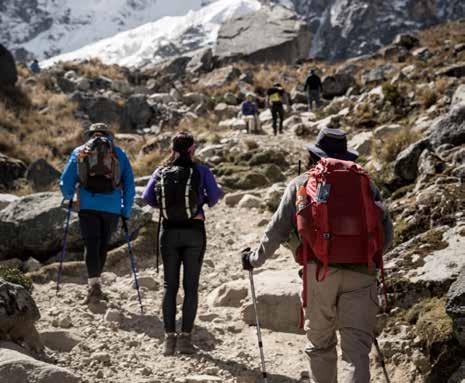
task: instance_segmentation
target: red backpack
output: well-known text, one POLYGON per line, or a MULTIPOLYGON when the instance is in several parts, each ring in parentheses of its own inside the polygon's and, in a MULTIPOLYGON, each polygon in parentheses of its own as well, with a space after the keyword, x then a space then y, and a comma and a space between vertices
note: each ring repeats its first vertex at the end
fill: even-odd
POLYGON ((302 244, 298 252, 298 261, 304 268, 304 279, 303 302, 306 306, 306 280, 307 264, 309 260, 314 259, 318 260, 318 265, 316 278, 319 282, 325 278, 330 264, 367 264, 370 270, 374 263, 378 268, 383 269, 382 257, 384 244, 382 221, 383 210, 375 203, 369 177, 363 168, 353 162, 329 158, 323 158, 308 173, 308 179, 305 185, 298 190, 296 199, 297 215, 297 229, 302 240, 302 244))

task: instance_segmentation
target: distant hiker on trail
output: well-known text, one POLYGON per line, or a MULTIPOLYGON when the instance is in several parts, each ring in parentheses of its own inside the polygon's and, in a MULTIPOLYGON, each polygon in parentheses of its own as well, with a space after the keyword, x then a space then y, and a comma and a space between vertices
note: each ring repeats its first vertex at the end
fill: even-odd
POLYGON ((30 66, 30 69, 33 74, 37 74, 41 72, 41 69, 39 63, 37 59, 34 59, 30 66))
POLYGON ((187 132, 179 132, 172 139, 172 155, 164 165, 156 169, 148 183, 142 197, 148 204, 161 210, 161 231, 158 239, 159 247, 163 262, 164 274, 163 316, 165 332, 164 355, 174 355, 176 347, 180 353, 190 354, 195 352, 192 342, 191 336, 197 311, 199 279, 206 247, 205 216, 203 205, 214 206, 223 196, 223 191, 219 188, 211 171, 205 166, 194 162, 195 145, 193 136, 187 132), (183 279, 184 299, 182 311, 182 320, 181 333, 176 336, 176 299, 179 287, 181 265, 183 265, 183 279))
POLYGON ((311 69, 309 75, 306 79, 304 89, 307 93, 308 107, 309 111, 312 111, 313 103, 314 101, 317 109, 321 106, 320 96, 322 89, 322 83, 320 77, 316 73, 315 69, 311 69))
POLYGON ((106 299, 106 296, 102 293, 100 277, 105 265, 108 245, 112 235, 115 231, 120 217, 130 219, 135 193, 135 188, 133 172, 125 152, 114 144, 112 135, 108 125, 101 123, 95 123, 90 126, 85 135, 88 140, 84 145, 74 149, 61 177, 60 185, 62 193, 65 199, 69 200, 73 198, 77 186, 77 197, 79 205, 79 219, 81 232, 85 247, 85 257, 88 274, 88 295, 85 301, 86 304, 94 304, 106 299))
POLYGON ((259 128, 258 109, 257 105, 254 100, 254 96, 251 92, 246 95, 246 101, 243 102, 241 108, 241 112, 247 124, 247 133, 256 133, 259 128))
POLYGON ((257 250, 246 249, 241 253, 243 269, 249 270, 262 265, 285 242, 293 252, 297 262, 303 267, 303 281, 302 304, 305 314, 305 329, 308 341, 305 351, 309 359, 310 381, 316 383, 333 383, 338 381, 337 374, 336 329, 340 333, 342 356, 341 382, 370 383, 369 354, 373 343, 376 318, 379 309, 377 295, 377 270, 384 279, 382 255, 392 242, 393 233, 391 220, 381 201, 380 193, 363 169, 354 162, 359 154, 347 149, 346 135, 342 130, 325 128, 320 132, 315 145, 306 145, 309 155, 309 171, 290 182, 257 250))
POLYGON ((280 83, 275 83, 267 92, 267 105, 269 105, 272 115, 272 123, 274 135, 277 135, 279 131, 279 133, 283 133, 284 109, 284 103, 287 98, 286 92, 280 83))

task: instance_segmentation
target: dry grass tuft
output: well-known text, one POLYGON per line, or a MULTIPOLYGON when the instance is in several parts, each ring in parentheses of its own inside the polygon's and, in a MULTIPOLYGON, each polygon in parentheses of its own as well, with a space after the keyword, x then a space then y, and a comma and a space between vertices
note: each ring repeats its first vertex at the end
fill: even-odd
POLYGON ((81 124, 73 117, 77 106, 70 102, 67 96, 53 93, 47 90, 42 82, 34 86, 17 87, 9 92, 2 91, 0 95, 0 150, 6 154, 29 163, 36 159, 43 158, 60 168, 73 148, 79 144, 82 131, 81 124))
POLYGON ((414 132, 407 128, 404 128, 403 130, 394 135, 390 137, 385 141, 377 140, 373 143, 371 154, 374 159, 382 163, 389 163, 395 160, 398 154, 412 143, 420 139, 420 133, 414 132))
POLYGON ((118 79, 119 80, 126 78, 123 68, 115 64, 111 65, 107 65, 102 63, 99 59, 94 58, 87 61, 83 63, 70 62, 66 62, 62 64, 64 70, 67 71, 72 70, 79 74, 79 75, 91 78, 95 78, 99 76, 104 76, 110 78, 114 80, 118 79))

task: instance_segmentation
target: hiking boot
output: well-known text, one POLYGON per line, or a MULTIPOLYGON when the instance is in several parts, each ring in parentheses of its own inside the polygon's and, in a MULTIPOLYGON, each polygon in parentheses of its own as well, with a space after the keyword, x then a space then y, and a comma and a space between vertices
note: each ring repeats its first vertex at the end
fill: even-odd
POLYGON ((191 334, 189 333, 182 333, 178 336, 177 347, 179 352, 183 354, 194 354, 196 351, 192 343, 191 338, 191 334))
POLYGON ((177 341, 175 333, 170 333, 165 335, 163 354, 163 355, 168 356, 174 355, 176 347, 176 341, 177 341))
POLYGON ((101 289, 101 285, 97 283, 88 288, 88 294, 84 302, 84 304, 96 304, 102 301, 108 301, 108 297, 103 293, 101 289))

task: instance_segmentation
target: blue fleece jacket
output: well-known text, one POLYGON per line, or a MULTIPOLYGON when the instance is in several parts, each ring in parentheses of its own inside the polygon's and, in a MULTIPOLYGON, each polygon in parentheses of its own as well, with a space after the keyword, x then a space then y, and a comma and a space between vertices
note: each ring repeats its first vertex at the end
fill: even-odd
MULTIPOLYGON (((128 159, 124 151, 115 145, 114 149, 120 163, 121 172, 122 188, 109 193, 93 193, 87 190, 83 187, 79 185, 80 210, 95 210, 107 212, 123 216, 129 218, 131 214, 135 193, 134 175, 128 159)), ((79 182, 77 168, 77 156, 83 146, 77 148, 73 151, 60 179, 60 187, 64 198, 68 200, 74 197, 76 186, 79 182)))

